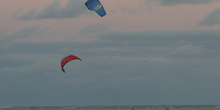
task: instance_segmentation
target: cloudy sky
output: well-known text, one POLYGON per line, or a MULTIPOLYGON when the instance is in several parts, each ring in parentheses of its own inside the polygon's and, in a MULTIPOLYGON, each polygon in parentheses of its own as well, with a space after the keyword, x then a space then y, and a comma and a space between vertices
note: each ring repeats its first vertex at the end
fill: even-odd
POLYGON ((107 15, 102 18, 95 13, 90 11, 84 6, 85 0, 1 0, 0 36, 0 106, 35 106, 96 105, 198 105, 207 105, 220 104, 220 42, 220 0, 100 0, 106 9, 107 15), (79 57, 84 61, 74 61, 65 66, 66 73, 61 72, 60 63, 62 58, 71 54, 79 57))

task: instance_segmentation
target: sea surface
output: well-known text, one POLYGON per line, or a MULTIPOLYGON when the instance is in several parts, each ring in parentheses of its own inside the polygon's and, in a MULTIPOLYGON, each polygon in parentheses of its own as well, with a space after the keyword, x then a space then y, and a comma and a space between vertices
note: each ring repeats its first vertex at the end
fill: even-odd
POLYGON ((197 105, 194 106, 192 105, 188 106, 47 106, 25 107, 0 107, 0 110, 220 110, 220 106, 214 105, 210 105, 206 106, 202 105, 203 106, 197 105))

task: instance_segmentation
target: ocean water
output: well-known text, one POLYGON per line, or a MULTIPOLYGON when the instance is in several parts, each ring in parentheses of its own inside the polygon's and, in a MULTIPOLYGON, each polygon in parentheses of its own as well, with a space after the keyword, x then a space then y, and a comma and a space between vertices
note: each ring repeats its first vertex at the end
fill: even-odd
POLYGON ((220 110, 220 106, 208 105, 210 106, 203 106, 198 105, 194 106, 53 106, 31 107, 0 107, 0 110, 220 110))

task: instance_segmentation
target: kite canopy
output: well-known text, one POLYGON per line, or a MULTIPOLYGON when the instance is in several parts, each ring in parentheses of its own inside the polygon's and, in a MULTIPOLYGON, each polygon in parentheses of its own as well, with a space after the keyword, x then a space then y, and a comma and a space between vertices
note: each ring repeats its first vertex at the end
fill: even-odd
POLYGON ((105 9, 104 8, 99 0, 87 0, 87 2, 85 4, 87 8, 91 11, 95 11, 98 15, 102 17, 106 15, 105 9))
POLYGON ((64 73, 65 73, 64 66, 69 62, 73 60, 82 60, 80 58, 74 55, 70 55, 62 59, 61 64, 61 68, 64 73))

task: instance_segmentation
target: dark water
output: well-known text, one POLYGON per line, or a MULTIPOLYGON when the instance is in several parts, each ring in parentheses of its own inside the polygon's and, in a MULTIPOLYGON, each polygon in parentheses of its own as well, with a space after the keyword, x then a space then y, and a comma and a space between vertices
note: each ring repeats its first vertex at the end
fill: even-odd
POLYGON ((0 110, 220 110, 220 106, 216 106, 212 105, 208 106, 202 106, 196 105, 198 106, 51 106, 45 107, 47 106, 37 107, 1 107, 0 110))

